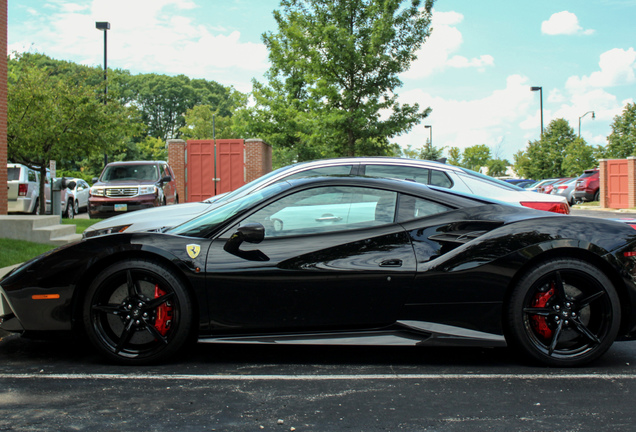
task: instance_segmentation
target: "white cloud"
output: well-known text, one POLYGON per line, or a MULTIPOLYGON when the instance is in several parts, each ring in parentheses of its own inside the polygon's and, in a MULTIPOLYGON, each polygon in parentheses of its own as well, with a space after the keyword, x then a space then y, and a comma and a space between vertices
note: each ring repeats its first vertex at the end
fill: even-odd
POLYGON ((207 25, 198 25, 185 13, 198 7, 192 0, 94 0, 88 4, 83 1, 75 0, 62 2, 47 2, 42 7, 53 7, 54 13, 48 16, 33 14, 34 20, 23 24, 23 39, 12 43, 10 50, 20 51, 29 50, 44 53, 54 58, 67 59, 90 65, 101 65, 103 61, 103 38, 95 28, 95 21, 110 21, 111 29, 108 33, 108 66, 114 68, 128 69, 135 73, 159 72, 169 74, 184 74, 193 78, 203 78, 235 86, 238 90, 246 92, 251 90, 250 79, 263 73, 268 67, 267 50, 263 43, 244 42, 239 31, 229 32, 207 25), (46 17, 47 25, 38 20, 46 17), (32 45, 31 40, 42 41, 32 45))
POLYGON ((541 27, 542 33, 549 35, 567 35, 582 34, 589 35, 594 33, 594 30, 590 29, 584 30, 580 25, 577 16, 573 13, 566 11, 555 13, 546 21, 543 21, 541 27))
POLYGON ((636 82, 636 52, 633 47, 626 50, 615 48, 601 54, 599 62, 600 70, 594 72, 588 76, 579 77, 575 76, 569 77, 566 83, 566 88, 573 92, 580 91, 584 91, 590 88, 599 88, 633 84, 636 82))
POLYGON ((442 71, 447 68, 472 68, 483 69, 494 64, 494 58, 490 55, 484 54, 477 58, 468 58, 464 56, 453 54, 459 50, 463 42, 463 37, 460 31, 456 28, 464 19, 462 14, 455 12, 440 12, 434 11, 432 17, 432 25, 433 30, 430 37, 416 54, 418 59, 412 63, 410 70, 404 73, 403 77, 409 79, 416 79, 429 76, 435 72, 442 71))
MULTIPOLYGON (((511 75, 507 79, 505 88, 496 90, 484 98, 475 100, 449 100, 434 96, 419 89, 403 93, 399 102, 412 104, 417 102, 422 106, 433 106, 433 112, 422 124, 433 125, 433 144, 437 147, 458 147, 462 149, 473 145, 484 144, 501 152, 504 157, 511 158, 512 154, 526 145, 528 141, 521 141, 514 137, 522 128, 522 124, 536 108, 538 116, 538 104, 535 108, 533 93, 529 91, 528 79, 520 75, 511 75)), ((403 146, 410 145, 419 149, 427 140, 429 131, 421 125, 407 135, 399 137, 394 141, 403 146)), ((533 128, 538 130, 539 120, 533 122, 533 128)))

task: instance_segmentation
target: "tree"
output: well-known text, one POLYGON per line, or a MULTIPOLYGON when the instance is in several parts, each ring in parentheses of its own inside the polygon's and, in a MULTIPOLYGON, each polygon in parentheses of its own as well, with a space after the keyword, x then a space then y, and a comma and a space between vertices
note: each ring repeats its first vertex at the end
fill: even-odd
POLYGON ((461 166, 462 153, 460 149, 457 147, 450 147, 448 151, 449 155, 448 161, 447 162, 452 165, 459 166, 461 166))
POLYGON ((464 149, 462 165, 467 168, 471 169, 475 171, 479 171, 481 167, 486 166, 487 162, 491 159, 490 148, 484 144, 480 145, 475 145, 464 149))
POLYGON ((510 164, 507 160, 503 159, 491 159, 485 164, 488 169, 488 175, 494 177, 504 176, 506 173, 510 164))
POLYGON ((540 179, 559 177, 566 177, 565 170, 563 166, 564 157, 567 147, 575 141, 576 137, 574 131, 566 120, 562 119, 556 119, 551 122, 539 141, 536 140, 529 143, 526 151, 521 154, 515 155, 515 170, 525 177, 540 179))
POLYGON ((268 85, 255 84, 256 107, 249 115, 250 120, 261 123, 253 128, 262 132, 264 138, 276 148, 285 148, 299 161, 310 157, 340 155, 382 155, 392 152, 389 139, 409 130, 427 116, 431 109, 420 110, 418 105, 399 105, 395 91, 402 84, 398 75, 408 69, 417 51, 429 35, 433 0, 410 0, 406 5, 404 0, 281 0, 282 10, 273 12, 279 29, 276 33, 268 32, 262 36, 269 51, 269 58, 272 65, 267 74, 268 85))
MULTIPOLYGON (((46 65, 41 67, 33 56, 19 56, 9 60, 7 126, 8 156, 9 160, 26 165, 41 172, 40 196, 45 197, 44 188, 47 168, 50 160, 64 161, 87 157, 98 152, 102 154, 120 141, 133 128, 130 124, 131 110, 114 102, 104 106, 102 99, 102 80, 98 86, 88 84, 96 78, 91 76, 95 71, 89 68, 71 68, 73 72, 64 71, 64 66, 46 65)), ((45 213, 45 200, 40 200, 40 212, 45 213)))
POLYGON ((233 129, 232 118, 229 116, 221 116, 218 109, 214 110, 210 105, 199 105, 187 110, 185 114, 185 126, 181 127, 180 130, 183 139, 201 139, 220 138, 227 139, 240 137, 234 133, 233 129))
POLYGON ((584 170, 598 166, 598 161, 595 156, 595 148, 589 145, 581 138, 577 138, 566 147, 565 154, 562 165, 564 174, 568 177, 576 177, 582 174, 584 170))
POLYGON ((607 154, 606 156, 610 158, 623 158, 636 155, 636 103, 628 103, 620 116, 615 116, 613 124, 611 125, 612 131, 608 137, 607 154))
POLYGON ((424 145, 419 154, 419 159, 430 160, 436 161, 442 158, 443 154, 444 147, 439 148, 435 147, 427 141, 428 142, 424 145))

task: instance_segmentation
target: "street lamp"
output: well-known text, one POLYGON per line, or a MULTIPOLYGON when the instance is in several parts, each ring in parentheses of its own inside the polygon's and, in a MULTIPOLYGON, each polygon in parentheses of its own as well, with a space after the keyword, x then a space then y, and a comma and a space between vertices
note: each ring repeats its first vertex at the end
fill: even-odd
POLYGON ((432 148, 432 126, 430 125, 425 125, 425 128, 429 129, 429 144, 432 148))
POLYGON ((540 93, 540 105, 541 125, 541 137, 543 137, 544 130, 543 111, 543 102, 542 91, 542 87, 532 86, 530 91, 539 91, 540 93))
POLYGON ((592 119, 595 119, 595 112, 593 111, 589 111, 579 117, 578 132, 578 136, 580 139, 581 133, 581 119, 586 116, 586 115, 591 113, 592 115, 592 119))
MULTIPOLYGON (((110 22, 95 22, 96 29, 103 31, 104 35, 104 98, 103 102, 105 106, 107 103, 107 32, 110 28, 110 22)), ((106 165, 108 162, 108 157, 106 153, 104 155, 104 164, 106 165)))

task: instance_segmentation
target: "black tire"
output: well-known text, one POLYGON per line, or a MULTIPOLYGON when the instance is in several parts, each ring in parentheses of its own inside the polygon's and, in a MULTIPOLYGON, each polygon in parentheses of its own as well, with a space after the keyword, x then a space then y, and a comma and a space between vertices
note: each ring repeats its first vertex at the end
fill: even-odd
POLYGON ((80 213, 80 209, 78 200, 75 200, 74 203, 73 209, 76 215, 80 213))
POLYGON ((606 352, 615 340, 620 326, 620 308, 618 295, 611 281, 596 267, 584 261, 573 259, 562 258, 545 261, 533 268, 520 279, 511 296, 507 312, 507 343, 522 354, 547 365, 562 367, 580 366, 598 358, 606 352))
POLYGON ((69 199, 66 205, 65 211, 63 216, 68 219, 74 219, 74 215, 75 215, 73 200, 69 199))
POLYGON ((192 302, 186 288, 181 281, 173 272, 162 265, 152 261, 132 259, 117 263, 102 271, 91 284, 83 305, 83 320, 86 332, 93 345, 108 358, 118 363, 131 365, 148 364, 166 361, 178 352, 189 342, 194 322, 192 302))
POLYGON ((600 190, 599 190, 595 193, 594 197, 594 201, 600 201, 600 190))
POLYGON ((39 198, 36 198, 35 205, 32 211, 32 214, 36 215, 40 215, 39 200, 39 198))

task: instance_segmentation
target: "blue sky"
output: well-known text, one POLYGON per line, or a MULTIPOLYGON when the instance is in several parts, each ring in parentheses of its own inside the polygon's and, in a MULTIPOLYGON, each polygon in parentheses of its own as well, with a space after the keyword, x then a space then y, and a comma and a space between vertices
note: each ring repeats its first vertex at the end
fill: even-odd
MULTIPOLYGON (((418 54, 418 59, 402 77, 404 86, 396 91, 404 103, 416 102, 433 109, 432 114, 410 132, 392 140, 404 146, 421 147, 430 135, 424 125, 432 125, 433 144, 437 147, 488 145, 494 155, 512 160, 512 155, 540 136, 539 92, 530 92, 531 85, 543 87, 544 125, 556 118, 565 118, 578 134, 579 118, 589 111, 595 111, 595 120, 589 113, 581 119, 581 135, 588 143, 604 145, 614 117, 636 99, 636 0, 545 0, 523 1, 499 0, 438 0, 435 4, 432 35, 418 54)), ((261 33, 277 30, 271 13, 279 4, 277 0, 9 0, 9 51, 44 53, 52 57, 101 67, 103 59, 103 36, 95 27, 95 21, 110 21, 111 29, 108 33, 108 66, 138 73, 184 74, 194 78, 205 78, 249 93, 252 78, 261 81, 268 66, 267 51, 261 41, 261 33)))

